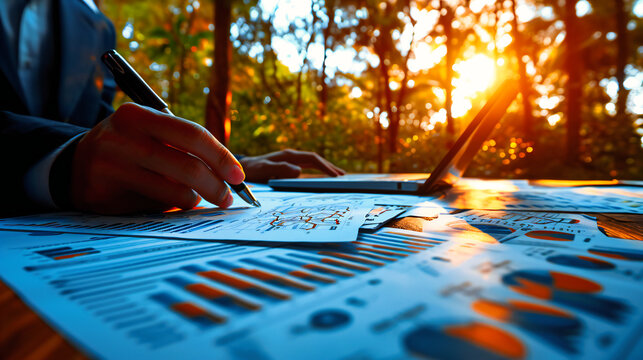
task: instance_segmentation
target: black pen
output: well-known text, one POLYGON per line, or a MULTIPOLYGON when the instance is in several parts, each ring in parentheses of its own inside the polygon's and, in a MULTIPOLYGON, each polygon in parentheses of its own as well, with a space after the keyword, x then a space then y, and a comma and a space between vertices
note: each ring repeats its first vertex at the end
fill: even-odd
MULTIPOLYGON (((169 109, 167 105, 150 87, 131 66, 117 51, 112 49, 106 52, 101 56, 102 60, 114 76, 116 82, 119 86, 134 102, 174 116, 169 109)), ((260 207, 261 205, 248 188, 244 181, 237 185, 227 183, 242 199, 253 206, 260 207)))

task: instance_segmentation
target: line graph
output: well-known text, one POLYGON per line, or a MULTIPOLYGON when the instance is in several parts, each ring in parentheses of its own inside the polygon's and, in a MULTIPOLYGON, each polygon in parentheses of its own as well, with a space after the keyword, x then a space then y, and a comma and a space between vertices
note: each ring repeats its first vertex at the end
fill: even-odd
POLYGON ((329 204, 315 207, 305 206, 285 206, 267 211, 262 211, 252 217, 245 218, 233 224, 227 224, 227 228, 231 230, 238 229, 245 229, 252 227, 261 232, 271 231, 283 229, 304 231, 308 233, 314 230, 317 231, 321 230, 334 231, 339 229, 350 220, 354 207, 348 204, 329 204))
POLYGON ((225 210, 214 208, 127 217, 102 216, 74 213, 43 214, 11 219, 0 219, 0 228, 15 230, 63 231, 73 233, 106 235, 148 236, 170 238, 209 240, 295 241, 320 242, 335 242, 356 240, 360 226, 364 223, 366 216, 373 207, 373 200, 348 201, 344 199, 337 199, 329 195, 323 198, 317 195, 312 198, 303 197, 296 200, 268 199, 261 208, 233 208, 225 210))

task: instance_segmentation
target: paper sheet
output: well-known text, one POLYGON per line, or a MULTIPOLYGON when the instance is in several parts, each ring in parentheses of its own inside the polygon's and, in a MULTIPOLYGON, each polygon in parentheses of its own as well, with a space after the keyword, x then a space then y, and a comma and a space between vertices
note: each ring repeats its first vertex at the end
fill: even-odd
POLYGON ((305 196, 291 197, 286 199, 272 198, 262 198, 262 208, 244 207, 224 209, 210 207, 181 212, 175 212, 137 216, 102 216, 70 212, 45 214, 14 218, 0 219, 0 229, 60 231, 76 233, 107 235, 149 236, 171 238, 207 240, 251 240, 255 241, 336 242, 355 240, 360 227, 364 222, 366 215, 373 207, 373 201, 368 199, 354 200, 337 199, 334 195, 314 195, 309 197, 305 196))
POLYGON ((507 180, 493 181, 473 180, 469 179, 458 184, 447 192, 445 196, 440 199, 446 203, 448 207, 463 209, 508 210, 564 211, 569 212, 626 213, 643 213, 643 188, 631 186, 606 187, 555 187, 533 186, 524 181, 513 181, 507 180))
POLYGON ((241 242, 228 243, 35 232, 0 232, 0 276, 49 322, 91 356, 108 359, 136 359, 180 358, 253 359, 326 359, 367 358, 372 359, 413 358, 491 358, 499 353, 527 359, 612 358, 641 358, 643 349, 637 348, 643 324, 642 250, 623 249, 620 257, 583 250, 482 242, 475 239, 459 239, 451 234, 432 234, 385 228, 374 234, 362 235, 353 243, 309 244, 241 242), (495 341, 479 343, 480 336, 495 341), (443 346, 428 346, 438 339, 443 346))
MULTIPOLYGON (((213 208, 151 216, 136 225, 126 219, 120 224, 139 237, 63 233, 71 230, 64 215, 56 227, 43 227, 42 219, 25 224, 26 231, 0 231, 0 277, 59 331, 91 356, 109 359, 135 358, 140 359, 213 357, 219 359, 337 359, 455 358, 495 358, 499 356, 530 359, 608 358, 643 359, 643 302, 643 242, 606 236, 591 216, 537 212, 471 210, 451 212, 441 201, 431 201, 406 213, 431 219, 413 218, 421 223, 420 232, 385 227, 372 234, 354 234, 353 241, 337 243, 334 235, 322 243, 293 243, 290 236, 308 229, 294 228, 277 243, 241 241, 229 242, 176 240, 144 237, 151 230, 194 233, 198 222, 224 217, 213 208), (425 346, 439 341, 443 346, 425 346)), ((357 206, 362 222, 377 202, 372 195, 311 194, 282 195, 264 191, 260 201, 289 207, 324 203, 329 211, 337 204, 357 206)), ((262 232, 265 218, 240 217, 262 232)), ((232 232, 240 230, 233 225, 237 208, 226 216, 232 232)), ((86 215, 84 226, 104 218, 86 215)))
POLYGON ((455 237, 467 238, 489 243, 507 243, 513 245, 519 245, 564 248, 573 248, 581 250, 600 248, 608 248, 616 243, 621 247, 635 249, 643 247, 643 242, 638 240, 612 238, 603 233, 598 227, 596 218, 588 215, 546 212, 473 210, 459 211, 452 213, 436 213, 435 209, 429 208, 414 208, 404 215, 426 217, 433 216, 432 220, 423 222, 423 231, 427 233, 447 233, 455 237))

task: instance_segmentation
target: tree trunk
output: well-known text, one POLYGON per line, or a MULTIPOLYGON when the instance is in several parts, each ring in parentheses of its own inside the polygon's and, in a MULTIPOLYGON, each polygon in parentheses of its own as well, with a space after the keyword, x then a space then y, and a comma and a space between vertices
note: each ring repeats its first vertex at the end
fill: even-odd
POLYGON ((516 11, 516 0, 512 0, 511 4, 511 8, 513 16, 512 26, 513 30, 514 45, 518 66, 519 82, 520 90, 522 95, 523 113, 523 131, 526 139, 533 139, 533 118, 531 102, 529 98, 530 92, 530 87, 525 68, 525 64, 522 58, 524 54, 523 47, 522 37, 518 27, 518 21, 516 11))
POLYGON ((320 104, 319 105, 319 110, 321 119, 325 118, 327 112, 328 92, 327 76, 326 72, 327 64, 327 51, 331 49, 333 45, 329 44, 331 31, 334 24, 335 2, 330 0, 325 3, 328 19, 328 25, 324 28, 323 33, 324 50, 323 57, 320 80, 321 89, 319 93, 320 104))
POLYGON ((452 20, 454 16, 453 11, 449 5, 445 5, 443 0, 440 0, 440 9, 446 9, 446 14, 441 17, 441 22, 444 28, 444 32, 446 39, 445 43, 446 49, 446 77, 444 87, 445 85, 445 106, 447 122, 447 133, 450 139, 448 142, 449 144, 455 133, 452 114, 452 94, 453 88, 452 83, 453 77, 454 53, 452 20))
POLYGON ((214 63, 211 69, 211 74, 209 87, 210 91, 207 98, 206 105, 206 118, 205 123, 206 127, 222 144, 227 145, 229 139, 231 126, 229 112, 231 97, 229 86, 230 76, 231 48, 230 43, 230 32, 232 9, 232 0, 216 0, 214 10, 215 25, 214 36, 214 63))
POLYGON ((581 114, 581 98, 582 94, 581 83, 581 62, 579 56, 579 46, 580 41, 578 31, 578 21, 575 8, 576 0, 566 0, 565 5, 565 15, 564 20, 566 32, 566 53, 565 66, 568 77, 566 87, 566 138, 566 157, 568 163, 573 163, 578 160, 580 140, 581 114))
MULTIPOLYGON (((178 92, 179 96, 185 91, 185 80, 186 67, 185 62, 188 55, 189 49, 185 43, 181 43, 180 51, 179 56, 179 66, 178 92)), ((190 35, 196 16, 197 9, 195 9, 189 14, 187 24, 185 28, 185 31, 182 35, 181 33, 177 34, 179 38, 187 39, 190 35)), ((180 109, 177 109, 179 114, 181 113, 180 109)), ((179 97, 178 105, 181 104, 179 97)))
MULTIPOLYGON (((388 142, 390 155, 396 153, 397 149, 397 139, 390 130, 393 116, 393 95, 390 88, 389 61, 387 55, 386 45, 379 43, 383 41, 381 38, 377 38, 375 46, 375 51, 379 59, 379 67, 381 75, 381 79, 384 96, 384 108, 387 114, 387 119, 389 123, 388 142)), ((384 34, 379 35, 384 37, 384 34)))
POLYGON ((311 25, 310 33, 310 37, 305 46, 305 48, 303 51, 303 57, 300 69, 297 75, 296 90, 296 96, 295 115, 299 118, 301 118, 302 94, 302 88, 303 74, 307 68, 308 58, 308 50, 314 41, 316 35, 315 32, 315 25, 317 21, 317 17, 312 5, 311 6, 311 11, 313 19, 311 25))
MULTIPOLYGON (((377 106, 379 110, 374 114, 375 119, 376 133, 377 159, 377 173, 384 173, 384 150, 383 131, 382 126, 380 122, 380 116, 383 108, 382 101, 382 95, 384 87, 381 81, 378 81, 376 86, 377 106)), ((388 87, 388 83, 384 85, 388 87)))
MULTIPOLYGON (((327 52, 333 48, 332 44, 330 44, 331 31, 334 24, 335 1, 331 0, 327 0, 325 3, 328 20, 328 24, 321 34, 323 35, 324 51, 320 77, 320 84, 321 88, 319 92, 319 117, 324 136, 326 126, 325 124, 327 112, 328 96, 328 89, 326 69, 327 67, 327 52)), ((326 148, 326 143, 324 137, 319 140, 320 146, 318 152, 323 156, 325 156, 326 148)))
POLYGON ((627 30, 626 25, 628 20, 627 18, 627 14, 624 8, 624 0, 615 0, 616 12, 617 38, 617 50, 616 73, 616 78, 619 86, 617 103, 616 106, 618 123, 624 125, 626 110, 626 104, 628 93, 624 86, 625 76, 625 69, 627 62, 628 55, 627 36, 627 30))

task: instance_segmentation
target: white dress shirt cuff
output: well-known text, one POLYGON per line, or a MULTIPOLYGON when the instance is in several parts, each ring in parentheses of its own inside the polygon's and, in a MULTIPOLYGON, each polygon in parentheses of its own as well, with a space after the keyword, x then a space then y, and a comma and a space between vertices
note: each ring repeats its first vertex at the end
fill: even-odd
POLYGON ((50 174, 53 163, 62 151, 80 137, 86 133, 83 132, 73 137, 37 162, 34 166, 29 169, 26 174, 24 180, 25 191, 30 200, 47 209, 55 210, 58 209, 54 201, 50 191, 49 182, 50 174))

